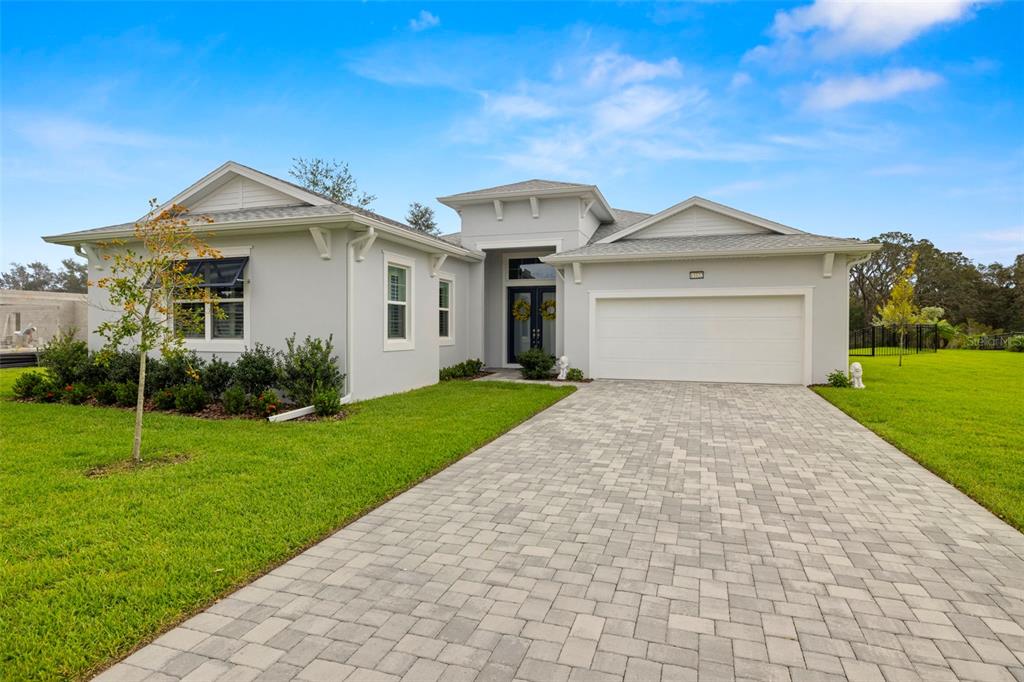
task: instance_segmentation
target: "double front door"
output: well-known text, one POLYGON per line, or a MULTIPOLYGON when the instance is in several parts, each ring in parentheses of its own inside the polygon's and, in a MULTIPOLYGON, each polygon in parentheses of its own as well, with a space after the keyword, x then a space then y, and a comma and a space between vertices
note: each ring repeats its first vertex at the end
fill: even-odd
POLYGON ((555 329, 557 312, 555 306, 555 286, 525 286, 523 287, 509 287, 507 291, 507 326, 508 332, 507 349, 508 363, 516 363, 519 353, 531 348, 539 348, 554 356, 555 351, 555 329))

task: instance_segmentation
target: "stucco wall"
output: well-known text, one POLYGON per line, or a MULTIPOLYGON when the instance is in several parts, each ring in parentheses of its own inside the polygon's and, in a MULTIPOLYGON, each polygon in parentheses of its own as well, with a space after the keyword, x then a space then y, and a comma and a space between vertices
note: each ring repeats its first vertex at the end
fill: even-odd
POLYGON ((453 309, 451 314, 453 339, 452 345, 439 345, 440 367, 447 367, 471 358, 483 358, 482 341, 483 265, 479 263, 473 264, 448 258, 441 269, 441 277, 454 279, 452 294, 453 309))
POLYGON ((570 275, 565 285, 564 326, 564 351, 572 365, 589 373, 589 292, 611 290, 779 287, 813 287, 812 322, 812 376, 815 383, 824 382, 829 371, 847 366, 848 322, 848 279, 844 256, 836 255, 832 278, 822 277, 822 256, 746 258, 715 260, 656 261, 583 265, 581 285, 574 284, 570 275), (689 280, 690 270, 704 270, 704 280, 689 280))
POLYGON ((582 230, 591 229, 591 224, 582 225, 579 216, 579 198, 540 198, 539 218, 532 218, 530 202, 526 199, 505 202, 503 206, 503 220, 497 220, 492 202, 467 206, 461 208, 461 238, 464 246, 475 249, 486 248, 488 243, 503 242, 521 242, 533 240, 544 240, 547 244, 554 240, 561 240, 561 250, 573 249, 581 245, 582 230))
POLYGON ((43 291, 0 290, 0 335, 0 345, 13 344, 13 339, 9 337, 15 332, 32 326, 37 327, 32 346, 39 347, 45 344, 59 332, 74 329, 78 338, 86 338, 87 316, 87 294, 43 291))

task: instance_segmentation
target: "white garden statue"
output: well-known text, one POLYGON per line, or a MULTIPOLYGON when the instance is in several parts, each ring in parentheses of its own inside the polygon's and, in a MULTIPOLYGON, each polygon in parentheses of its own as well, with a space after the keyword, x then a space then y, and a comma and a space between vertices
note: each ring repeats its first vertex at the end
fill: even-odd
POLYGON ((558 370, 557 379, 561 381, 566 380, 569 367, 569 359, 564 355, 559 357, 556 363, 558 370))
POLYGON ((37 329, 34 325, 31 325, 22 330, 18 330, 13 333, 13 343, 16 348, 23 348, 31 345, 34 340, 34 335, 37 329))
POLYGON ((865 385, 863 381, 863 370, 861 365, 859 362, 855 362, 850 365, 851 384, 852 388, 859 389, 865 388, 865 385))

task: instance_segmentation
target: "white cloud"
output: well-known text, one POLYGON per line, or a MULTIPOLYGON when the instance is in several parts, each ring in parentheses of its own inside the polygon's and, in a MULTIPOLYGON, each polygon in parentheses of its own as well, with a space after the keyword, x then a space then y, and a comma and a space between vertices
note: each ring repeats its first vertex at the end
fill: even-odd
POLYGON ((732 90, 737 90, 745 87, 751 84, 753 81, 752 77, 747 72, 737 72, 731 77, 729 88, 732 90))
POLYGON ((1024 225, 1019 226, 1006 229, 986 232, 979 235, 982 239, 992 242, 1006 242, 1015 243, 1024 248, 1024 225))
POLYGON ((813 110, 836 110, 858 103, 884 101, 906 93, 926 90, 943 83, 942 77, 935 73, 912 68, 910 69, 895 69, 871 75, 834 78, 827 79, 812 88, 804 101, 804 107, 813 110))
POLYGON ((880 54, 890 52, 934 28, 971 18, 976 7, 984 3, 978 0, 815 0, 812 4, 777 12, 769 32, 773 42, 753 48, 746 58, 765 61, 783 59, 792 60, 810 52, 816 57, 831 58, 848 54, 880 54))
POLYGON ((417 32, 422 31, 439 26, 441 22, 437 16, 426 10, 421 10, 417 16, 409 21, 409 26, 411 30, 417 32))
POLYGON ((931 167, 919 164, 911 163, 901 163, 877 168, 868 171, 870 175, 883 177, 896 176, 915 176, 924 174, 934 170, 931 167))
POLYGON ((614 50, 610 50, 591 57, 590 69, 583 82, 589 87, 617 87, 664 78, 677 78, 682 76, 683 68, 675 57, 658 62, 652 62, 641 60, 614 50))
POLYGON ((497 94, 483 93, 484 101, 484 110, 487 114, 508 119, 540 119, 551 118, 559 113, 559 109, 553 105, 526 94, 497 94))
POLYGON ((17 115, 13 126, 23 139, 34 146, 54 151, 66 151, 99 146, 111 146, 137 148, 155 148, 167 143, 167 138, 138 130, 123 128, 117 128, 63 116, 35 115, 17 115))

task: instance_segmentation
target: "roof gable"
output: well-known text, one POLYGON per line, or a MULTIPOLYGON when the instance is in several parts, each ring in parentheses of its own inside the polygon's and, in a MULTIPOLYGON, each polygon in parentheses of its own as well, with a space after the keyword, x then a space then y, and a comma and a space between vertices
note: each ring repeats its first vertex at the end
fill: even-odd
POLYGON ((285 181, 232 161, 228 161, 163 204, 161 208, 176 204, 184 206, 194 212, 207 211, 222 211, 289 206, 323 206, 333 204, 330 200, 285 181))
POLYGON ((699 197, 692 197, 684 201, 603 238, 595 243, 612 243, 624 238, 637 239, 747 234, 802 234, 802 231, 699 197))

